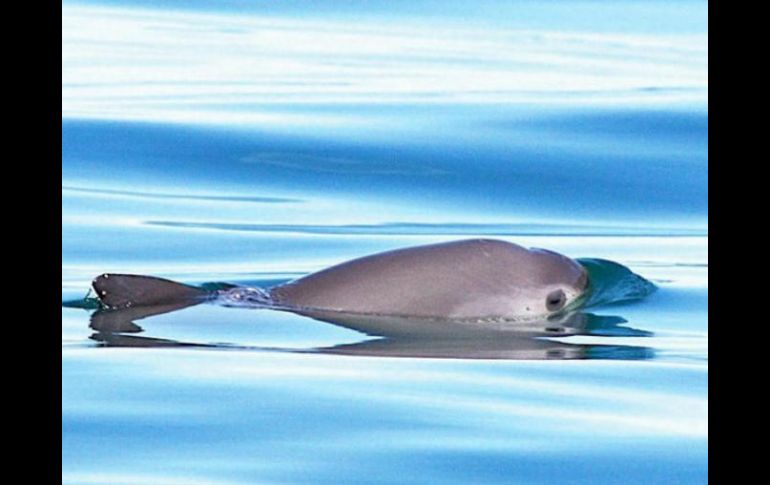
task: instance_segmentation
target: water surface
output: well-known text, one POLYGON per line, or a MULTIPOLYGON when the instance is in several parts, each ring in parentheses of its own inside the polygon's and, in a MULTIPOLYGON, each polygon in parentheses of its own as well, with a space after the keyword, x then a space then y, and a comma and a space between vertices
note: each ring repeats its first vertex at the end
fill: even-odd
POLYGON ((94 276, 106 272, 150 274, 195 284, 214 281, 266 287, 348 259, 388 249, 472 237, 492 237, 558 251, 575 258, 601 258, 619 262, 654 283, 659 290, 641 300, 596 304, 592 332, 518 342, 383 341, 371 335, 290 313, 206 304, 130 319, 141 331, 99 332, 91 310, 62 307, 62 483, 79 484, 408 483, 706 483, 708 424, 708 200, 707 16, 705 2, 482 2, 472 10, 461 2, 349 2, 321 6, 311 2, 149 2, 126 0, 63 3, 62 102, 62 300, 83 299, 94 276))

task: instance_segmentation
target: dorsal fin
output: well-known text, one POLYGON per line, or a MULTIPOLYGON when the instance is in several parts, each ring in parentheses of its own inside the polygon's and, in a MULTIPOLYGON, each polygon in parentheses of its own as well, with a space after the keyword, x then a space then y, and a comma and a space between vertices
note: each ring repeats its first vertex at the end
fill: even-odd
POLYGON ((165 304, 203 298, 211 293, 200 288, 156 277, 125 274, 102 274, 93 280, 92 285, 100 301, 109 308, 125 308, 135 306, 143 306, 165 304))

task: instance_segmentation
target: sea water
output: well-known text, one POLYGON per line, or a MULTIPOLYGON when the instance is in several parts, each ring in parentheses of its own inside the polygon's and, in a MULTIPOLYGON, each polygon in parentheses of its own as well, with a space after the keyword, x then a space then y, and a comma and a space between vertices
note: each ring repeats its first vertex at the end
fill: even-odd
POLYGON ((474 237, 490 237, 555 250, 575 258, 601 258, 621 263, 658 287, 645 299, 594 306, 590 312, 618 323, 609 331, 539 339, 535 351, 509 352, 505 358, 475 358, 467 354, 397 356, 379 351, 376 337, 290 313, 204 304, 133 320, 137 328, 107 340, 95 327, 92 309, 62 307, 62 479, 67 484, 428 483, 706 483, 708 434, 707 9, 705 2, 311 2, 148 2, 144 1, 63 2, 62 43, 62 301, 83 299, 93 277, 105 272, 149 274, 190 283, 219 282, 266 287, 351 258, 399 247, 474 237))

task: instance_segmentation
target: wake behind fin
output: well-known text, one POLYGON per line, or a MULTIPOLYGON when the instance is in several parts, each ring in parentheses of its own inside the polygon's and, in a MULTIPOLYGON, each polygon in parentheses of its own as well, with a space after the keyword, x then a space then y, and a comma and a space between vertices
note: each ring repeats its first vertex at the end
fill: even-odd
POLYGON ((205 298, 213 293, 208 290, 156 277, 125 274, 102 274, 93 280, 92 285, 101 303, 108 308, 125 308, 137 306, 146 306, 173 303, 205 298))

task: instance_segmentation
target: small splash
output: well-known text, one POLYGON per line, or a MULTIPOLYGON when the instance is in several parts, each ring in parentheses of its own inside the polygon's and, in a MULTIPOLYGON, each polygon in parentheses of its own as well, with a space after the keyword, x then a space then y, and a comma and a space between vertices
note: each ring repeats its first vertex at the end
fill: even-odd
POLYGON ((251 287, 233 287, 225 291, 221 291, 218 296, 218 302, 224 306, 261 307, 272 305, 272 300, 269 293, 261 288, 251 287))

